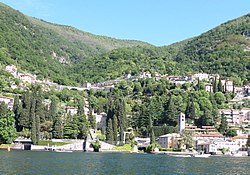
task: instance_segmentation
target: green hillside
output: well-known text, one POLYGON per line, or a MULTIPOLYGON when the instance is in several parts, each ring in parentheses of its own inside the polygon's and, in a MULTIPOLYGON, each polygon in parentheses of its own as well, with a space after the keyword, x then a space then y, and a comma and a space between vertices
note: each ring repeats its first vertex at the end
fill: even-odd
POLYGON ((179 74, 179 75, 197 72, 218 73, 224 77, 232 79, 238 84, 244 81, 249 83, 250 77, 250 15, 246 15, 231 21, 229 21, 199 36, 177 43, 168 46, 158 47, 146 47, 120 48, 112 51, 107 54, 88 60, 83 60, 82 64, 78 64, 73 70, 72 73, 77 71, 78 69, 83 77, 88 80, 92 80, 96 81, 111 77, 111 79, 126 73, 138 74, 140 72, 144 70, 148 70, 152 72, 158 72, 162 74, 179 74), (87 71, 89 67, 92 71, 91 72, 87 71))
POLYGON ((0 61, 5 64, 13 63, 17 63, 19 68, 36 74, 41 78, 48 77, 57 82, 63 84, 70 84, 74 82, 68 79, 67 69, 71 66, 79 61, 93 56, 94 55, 99 55, 120 47, 128 47, 140 45, 150 45, 144 42, 127 40, 120 40, 108 37, 94 35, 92 34, 80 31, 72 27, 53 24, 47 22, 23 15, 23 14, 1 3, 0 4, 0 56, 1 54, 0 61))
POLYGON ((186 64, 189 69, 195 71, 202 71, 207 72, 218 73, 223 76, 230 77, 239 78, 242 80, 249 80, 250 76, 249 72, 250 66, 250 14, 241 17, 227 22, 199 36, 192 39, 183 45, 174 58, 175 61, 186 64))
POLYGON ((120 40, 108 37, 95 35, 85 32, 80 31, 72 27, 54 24, 23 15, 23 14, 1 3, 0 4, 0 61, 3 65, 12 63, 17 64, 18 68, 38 75, 38 78, 48 78, 60 84, 80 84, 84 82, 98 82, 116 78, 128 73, 136 75, 143 71, 148 70, 152 72, 158 72, 162 74, 188 74, 196 72, 218 73, 224 77, 231 78, 238 84, 244 81, 249 83, 250 75, 250 18, 249 14, 227 22, 199 36, 177 43, 168 46, 158 47, 140 41, 120 40))

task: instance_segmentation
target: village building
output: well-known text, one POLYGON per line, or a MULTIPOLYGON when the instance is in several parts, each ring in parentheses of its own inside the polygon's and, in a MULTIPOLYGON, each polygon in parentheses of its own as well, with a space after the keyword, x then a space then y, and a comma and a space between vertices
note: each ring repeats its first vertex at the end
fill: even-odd
POLYGON ((206 151, 213 154, 218 154, 224 149, 228 152, 236 152, 238 151, 240 147, 236 143, 231 140, 216 140, 218 141, 214 141, 207 146, 209 147, 205 147, 206 151))
POLYGON ((179 133, 170 133, 172 134, 168 134, 160 136, 159 136, 158 140, 158 144, 163 148, 179 148, 181 137, 179 133))
POLYGON ((230 125, 228 126, 244 126, 249 124, 250 122, 250 108, 243 108, 241 109, 223 109, 219 110, 220 114, 224 114, 226 116, 228 124, 230 125))
POLYGON ((17 67, 16 66, 12 64, 13 65, 7 65, 5 70, 10 73, 15 77, 16 77, 18 72, 17 71, 17 67))
POLYGON ((106 125, 107 115, 105 112, 103 112, 99 114, 94 113, 94 115, 96 119, 96 126, 97 128, 95 129, 101 130, 102 129, 106 129, 106 125))
POLYGON ((245 148, 247 143, 248 136, 246 135, 242 135, 240 136, 236 136, 232 137, 232 141, 236 143, 240 148, 245 148))
POLYGON ((77 114, 77 110, 78 112, 77 108, 71 106, 67 106, 65 109, 67 114, 69 114, 73 115, 77 114))
POLYGON ((14 105, 14 98, 5 96, 0 96, 0 103, 5 103, 8 107, 8 108, 12 110, 14 105))
POLYGON ((233 81, 229 80, 221 80, 224 92, 233 92, 234 90, 234 88, 233 81))
POLYGON ((205 73, 196 73, 198 74, 194 74, 192 75, 192 79, 194 79, 198 80, 199 79, 200 80, 209 81, 209 74, 205 73))
POLYGON ((208 83, 206 84, 205 85, 205 91, 209 92, 213 92, 213 85, 209 83, 208 83))
POLYGON ((36 76, 34 76, 30 74, 24 73, 26 74, 20 73, 19 72, 18 77, 21 81, 26 82, 31 84, 35 84, 36 82, 36 76))

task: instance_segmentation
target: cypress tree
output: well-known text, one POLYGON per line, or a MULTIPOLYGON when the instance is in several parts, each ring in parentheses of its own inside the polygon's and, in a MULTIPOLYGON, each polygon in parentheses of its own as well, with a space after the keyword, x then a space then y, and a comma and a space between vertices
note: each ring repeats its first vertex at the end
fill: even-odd
POLYGON ((124 141, 124 130, 125 132, 127 127, 126 114, 125 107, 125 103, 124 99, 121 98, 116 100, 115 109, 115 114, 118 118, 119 127, 120 133, 119 132, 120 136, 120 141, 124 141))
POLYGON ((213 83, 213 92, 216 93, 218 89, 217 86, 217 77, 215 76, 213 83))
POLYGON ((221 116, 221 122, 219 126, 219 132, 223 134, 225 134, 228 128, 228 124, 227 119, 224 113, 222 113, 221 116))
POLYGON ((32 99, 31 109, 30 109, 31 125, 31 139, 33 143, 34 144, 38 144, 37 136, 37 132, 36 129, 37 129, 36 125, 36 121, 35 108, 35 99, 32 99))
POLYGON ((116 116, 114 116, 113 121, 113 135, 114 133, 113 137, 116 144, 118 140, 118 121, 116 116))
POLYGON ((224 92, 222 82, 220 77, 219 79, 218 85, 217 89, 218 87, 218 92, 224 92))
POLYGON ((23 95, 22 96, 22 104, 21 102, 22 106, 20 112, 19 123, 20 127, 25 128, 26 128, 30 129, 32 124, 31 116, 30 112, 31 110, 31 106, 32 100, 31 93, 29 91, 25 91, 23 95))
POLYGON ((110 118, 107 125, 106 134, 106 140, 112 143, 114 141, 113 134, 114 136, 113 132, 112 119, 110 118))
POLYGON ((150 139, 150 143, 153 144, 155 143, 155 136, 153 128, 153 124, 152 119, 153 118, 149 117, 149 127, 150 139))
POLYGON ((177 122, 177 110, 175 106, 174 102, 172 98, 172 95, 171 95, 167 103, 164 108, 165 108, 164 117, 164 122, 169 125, 172 126, 176 126, 177 122))
POLYGON ((190 114, 190 119, 195 120, 196 116, 195 107, 193 97, 191 99, 190 114))
POLYGON ((78 107, 77 111, 77 115, 84 115, 84 102, 82 100, 78 100, 77 109, 78 107))
POLYGON ((36 88, 33 94, 33 97, 36 101, 35 112, 36 132, 36 136, 37 142, 39 141, 40 137, 40 130, 41 122, 45 122, 45 113, 44 109, 45 111, 44 105, 42 101, 43 100, 42 96, 42 92, 40 88, 41 87, 36 87, 36 88))
POLYGON ((247 148, 250 148, 250 135, 248 135, 248 137, 246 145, 247 148))
POLYGON ((57 102, 55 98, 54 97, 51 101, 50 107, 49 110, 49 115, 47 119, 48 120, 53 122, 57 117, 57 102))
POLYGON ((17 132, 23 131, 22 130, 23 128, 20 124, 20 117, 22 108, 21 104, 19 100, 19 97, 20 96, 16 95, 14 100, 14 104, 13 109, 15 121, 15 125, 17 132))

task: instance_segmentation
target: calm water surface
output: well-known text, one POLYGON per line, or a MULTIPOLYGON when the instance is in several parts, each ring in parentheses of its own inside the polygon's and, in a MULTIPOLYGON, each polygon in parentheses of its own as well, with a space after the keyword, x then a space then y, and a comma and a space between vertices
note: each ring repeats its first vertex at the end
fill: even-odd
POLYGON ((53 152, 18 151, 14 150, 10 152, 0 150, 0 174, 75 174, 94 174, 98 175, 127 174, 131 175, 136 174, 140 175, 147 174, 151 174, 155 175, 160 174, 215 174, 231 175, 239 174, 237 175, 250 174, 250 157, 220 157, 200 158, 186 157, 188 158, 180 157, 173 157, 166 155, 140 154, 110 153, 93 153, 75 152, 71 153, 53 152))

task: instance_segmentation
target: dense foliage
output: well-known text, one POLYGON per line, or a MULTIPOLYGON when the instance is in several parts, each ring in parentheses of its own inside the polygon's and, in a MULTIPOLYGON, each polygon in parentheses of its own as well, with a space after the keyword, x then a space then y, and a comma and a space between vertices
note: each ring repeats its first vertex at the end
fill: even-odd
MULTIPOLYGON (((207 125, 215 125, 224 135, 233 135, 234 133, 228 131, 228 126, 224 115, 218 115, 218 109, 230 107, 238 108, 250 105, 250 101, 246 101, 240 106, 230 106, 229 102, 235 94, 225 93, 222 88, 221 79, 212 81, 214 92, 209 93, 204 90, 204 83, 200 81, 178 85, 171 83, 165 79, 157 80, 153 78, 141 79, 130 81, 121 81, 110 92, 102 91, 93 91, 85 92, 65 90, 57 91, 53 90, 46 92, 42 91, 42 87, 36 86, 11 89, 11 83, 19 85, 20 81, 4 71, 6 64, 16 64, 20 72, 25 71, 38 75, 38 79, 48 78, 59 84, 81 84, 85 82, 102 82, 115 79, 126 74, 137 75, 144 71, 155 73, 174 75, 185 75, 197 72, 218 73, 224 78, 231 78, 235 84, 249 83, 250 77, 250 30, 250 15, 246 15, 221 25, 197 37, 178 43, 169 46, 157 47, 137 41, 127 41, 94 35, 79 31, 71 27, 52 24, 26 16, 0 3, 0 91, 2 95, 6 94, 15 97, 15 102, 13 112, 7 110, 1 105, 0 127, 5 127, 8 131, 1 129, 0 138, 2 142, 11 142, 15 136, 15 129, 22 136, 31 138, 36 145, 40 139, 61 138, 69 138, 80 139, 85 138, 89 133, 89 128, 96 128, 96 123, 91 111, 107 113, 107 127, 101 131, 106 135, 106 141, 117 143, 124 140, 133 140, 133 135, 126 135, 127 129, 131 126, 136 136, 151 137, 153 143, 157 136, 176 131, 177 119, 180 112, 186 114, 187 122, 198 126, 207 125), (65 109, 66 105, 75 107, 79 110, 76 115, 66 114, 65 109), (90 115, 85 116, 84 108, 86 98, 89 104, 90 115)), ((191 147, 192 143, 187 135, 185 140, 191 147)))

